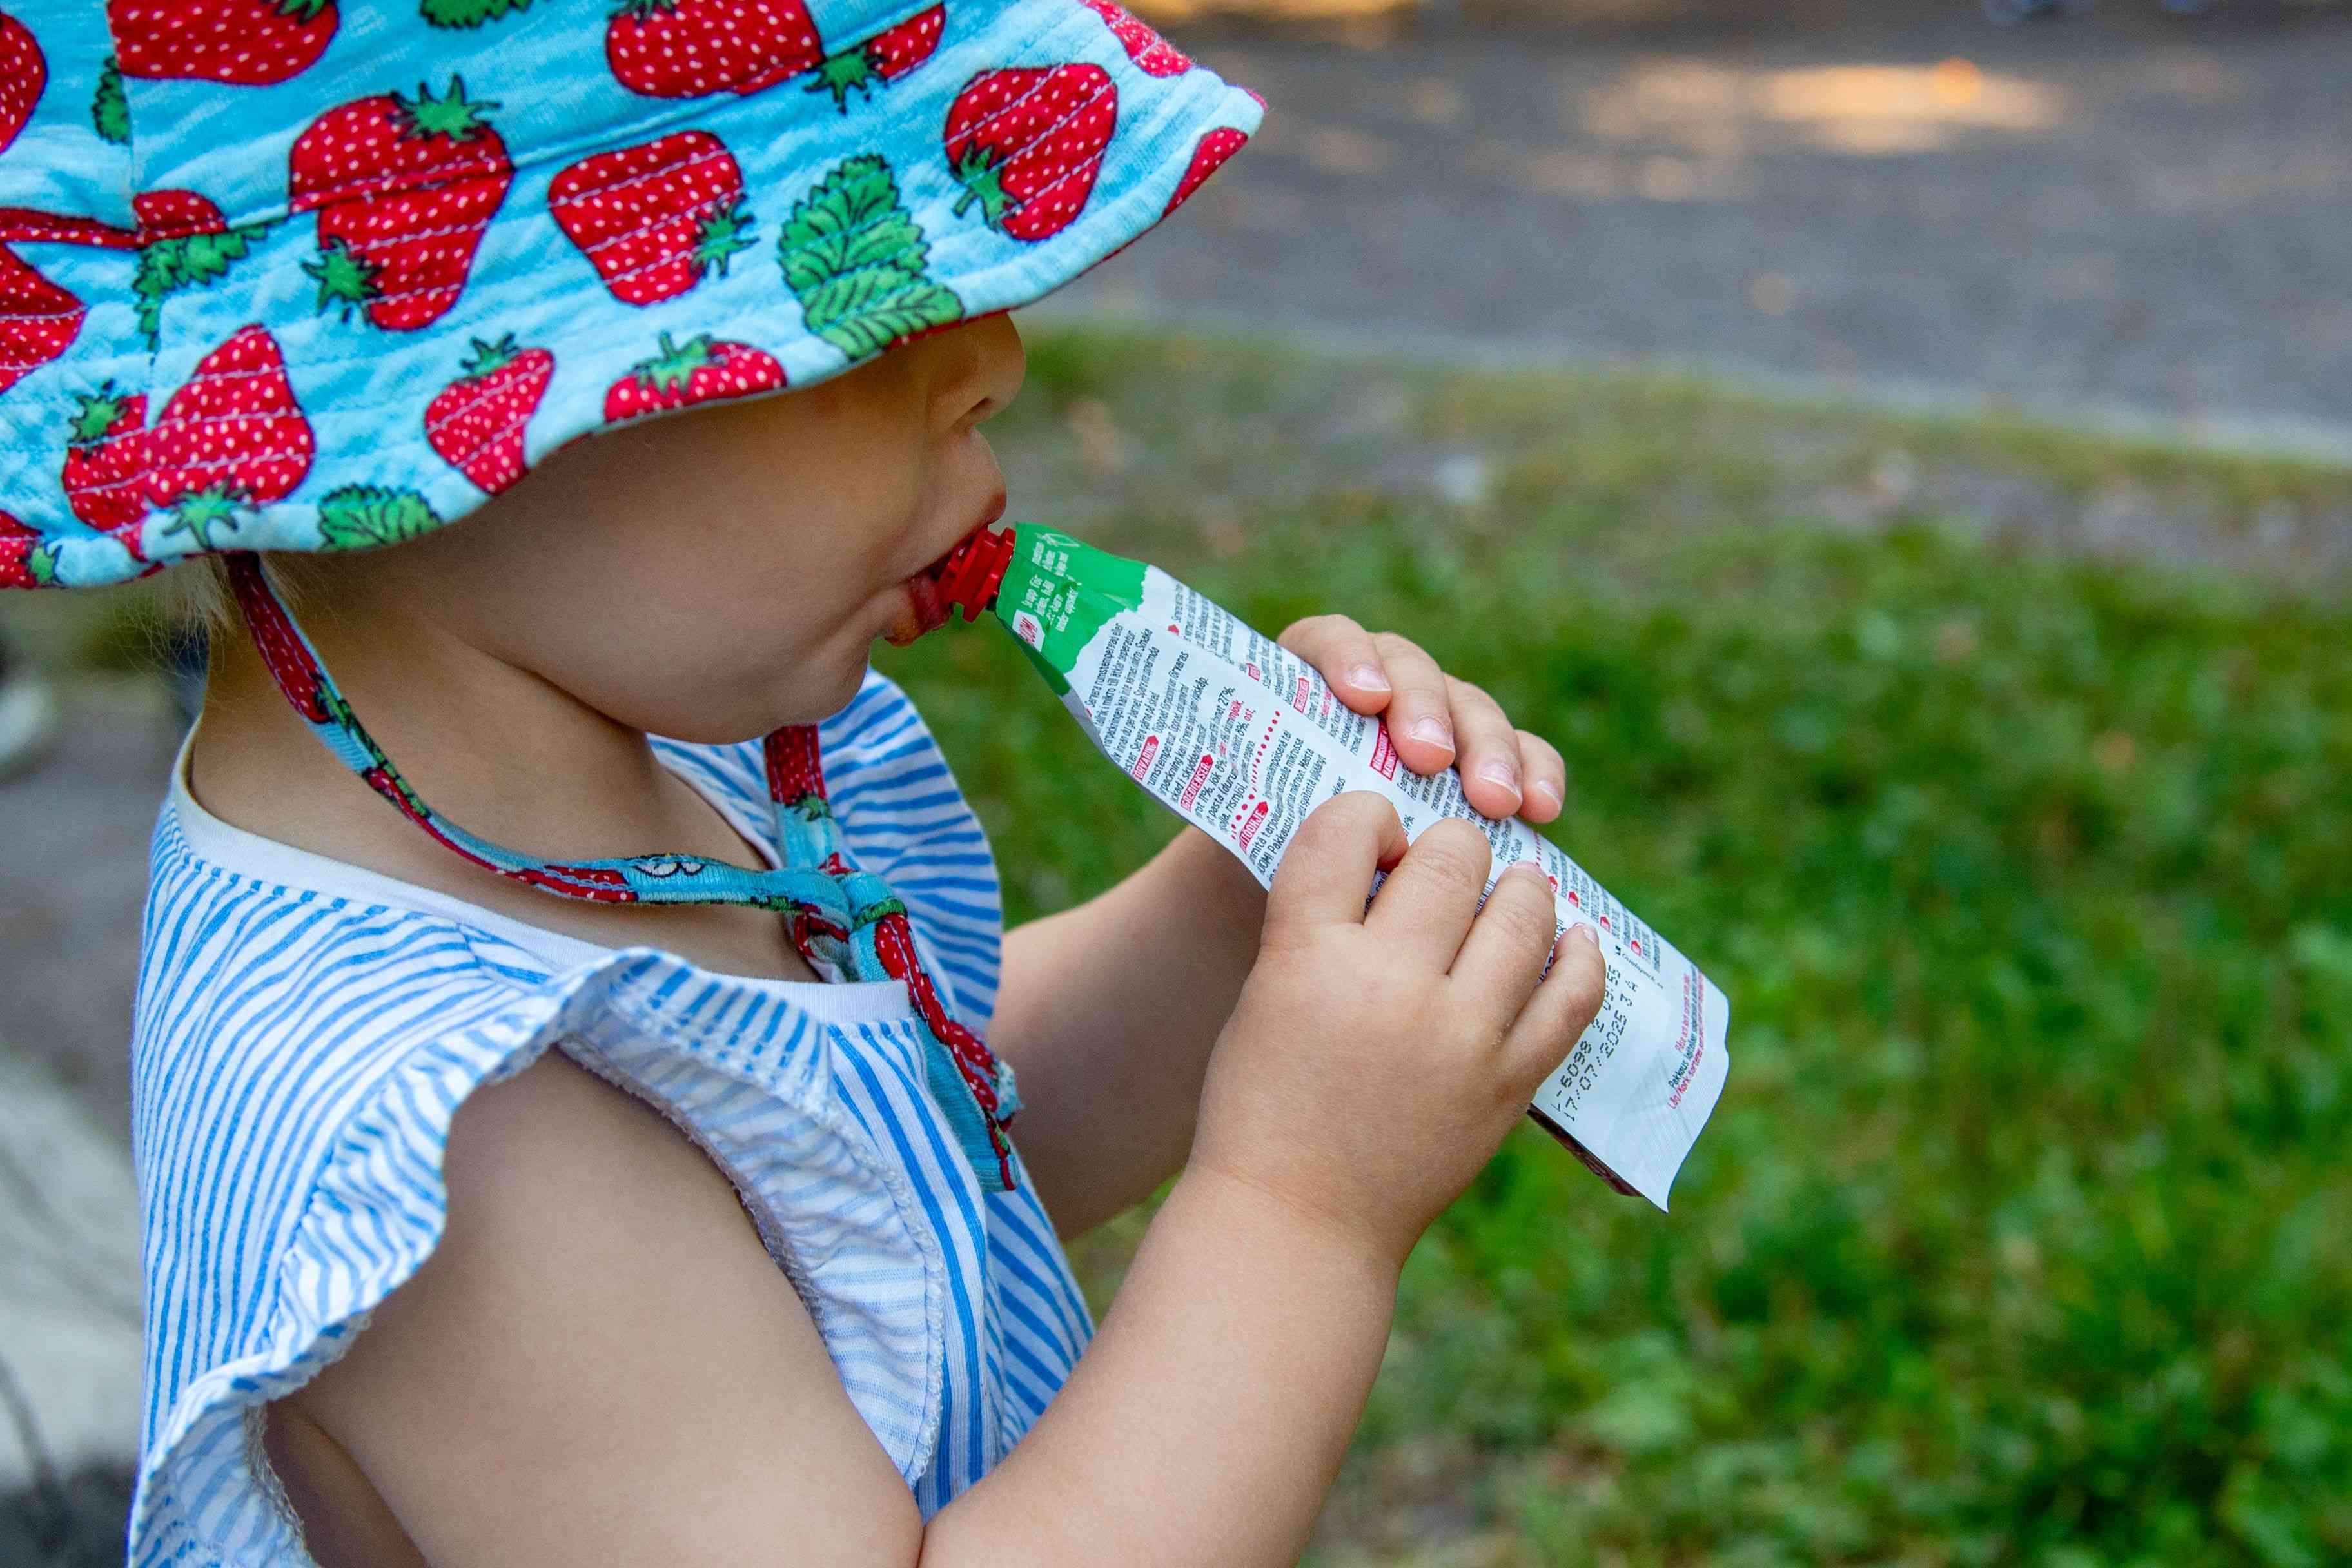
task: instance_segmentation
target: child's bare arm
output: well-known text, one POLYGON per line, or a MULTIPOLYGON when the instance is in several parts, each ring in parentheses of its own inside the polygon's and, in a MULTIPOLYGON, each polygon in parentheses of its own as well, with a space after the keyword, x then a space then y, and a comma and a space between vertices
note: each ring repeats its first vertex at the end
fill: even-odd
POLYGON ((1256 956, 1266 896, 1244 867, 1206 835, 1188 826, 1145 867, 1088 902, 1015 928, 1005 936, 1003 986, 990 1043, 1015 1067, 1024 1104, 1014 1131, 1025 1164, 1059 1233, 1079 1236, 1146 1197, 1181 1165, 1192 1138, 1206 1061, 1256 956))
POLYGON ((1317 812, 1275 886, 1260 958, 1212 1060, 1188 1173, 1158 1216, 1097 1340, 1019 1449, 923 1529, 896 1472, 850 1405, 800 1303, 763 1253, 723 1179, 657 1117, 570 1068, 543 1065, 468 1107, 450 1144, 451 1223, 441 1250, 297 1405, 352 1456, 436 1568, 582 1563, 1040 1565, 1111 1562, 1153 1568, 1255 1568, 1296 1559, 1380 1363, 1397 1272, 1413 1240, 1516 1122, 1533 1085, 1589 1022, 1601 994, 1598 951, 1570 940, 1549 982, 1536 984, 1553 924, 1549 889, 1532 870, 1510 872, 1475 917, 1488 850, 1468 824, 1434 826, 1410 852, 1386 804, 1350 795, 1317 812), (1361 901, 1375 864, 1402 860, 1370 916, 1361 901))
MULTIPOLYGON (((726 1177, 658 1112, 553 1056, 461 1107, 447 1147, 448 1224, 436 1252, 378 1309, 348 1353, 295 1395, 288 1439, 271 1443, 296 1501, 333 1502, 333 1467, 301 1463, 300 1420, 349 1458, 432 1568, 553 1568, 559 1564, 900 1564, 915 1559, 922 1526, 907 1487, 849 1399, 804 1307, 767 1253, 726 1177)), ((341 1560, 320 1555, 322 1568, 370 1568, 402 1560, 379 1541, 341 1560)))

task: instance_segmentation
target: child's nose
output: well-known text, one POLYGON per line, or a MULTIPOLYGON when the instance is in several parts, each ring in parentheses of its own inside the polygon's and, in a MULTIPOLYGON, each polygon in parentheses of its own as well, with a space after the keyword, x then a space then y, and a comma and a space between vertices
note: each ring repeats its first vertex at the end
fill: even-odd
POLYGON ((1019 333, 1007 313, 1001 312, 969 321, 957 331, 964 338, 974 359, 967 383, 971 401, 958 422, 965 428, 975 426, 1005 407, 1018 393, 1025 377, 1025 352, 1019 333))

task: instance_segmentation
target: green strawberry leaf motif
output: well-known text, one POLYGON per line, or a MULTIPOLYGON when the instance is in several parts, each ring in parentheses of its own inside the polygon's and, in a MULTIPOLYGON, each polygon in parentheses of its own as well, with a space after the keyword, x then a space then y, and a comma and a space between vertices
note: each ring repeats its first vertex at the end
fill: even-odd
POLYGON ((217 548, 214 530, 226 526, 233 531, 238 522, 236 514, 246 497, 242 489, 231 483, 222 482, 185 496, 174 506, 173 519, 163 529, 165 534, 186 533, 192 537, 196 550, 208 552, 217 548))
POLYGON ((322 312, 339 307, 344 321, 350 320, 352 310, 375 299, 380 291, 375 279, 382 269, 380 265, 358 256, 341 237, 327 239, 315 260, 301 262, 301 270, 320 285, 316 309, 322 312))
POLYGON ((878 268, 843 277, 827 289, 824 297, 824 307, 837 315, 816 331, 854 360, 880 351, 891 343, 917 332, 959 321, 963 315, 961 301, 950 289, 924 278, 908 280, 889 270, 878 268))
POLYGON ((664 394, 674 394, 685 387, 697 373, 714 363, 713 341, 709 334, 700 334, 679 346, 667 331, 658 339, 659 353, 631 367, 634 377, 664 394))
POLYGON ((532 0, 421 0, 420 14, 428 25, 443 28, 474 28, 526 9, 532 0))
POLYGON ((129 112, 121 77, 114 57, 109 56, 104 60, 91 106, 92 124, 101 139, 115 144, 126 144, 130 138, 129 112))
POLYGON ((977 145, 968 148, 954 168, 954 176, 966 189, 951 211, 960 217, 976 200, 981 205, 983 221, 992 227, 1000 227, 1013 204, 1003 188, 1000 158, 992 150, 977 145))
POLYGON ((878 351, 903 335, 961 320, 963 305, 952 290, 927 275, 928 246, 921 229, 905 207, 886 159, 869 154, 848 159, 835 167, 791 213, 779 241, 778 255, 786 285, 800 301, 807 328, 854 360, 878 351))
POLYGON ((394 114, 404 121, 410 133, 422 138, 443 136, 458 142, 470 141, 486 128, 488 112, 502 107, 497 100, 470 100, 466 98, 462 78, 453 74, 447 94, 436 99, 423 81, 414 100, 396 92, 390 94, 394 114))
POLYGON ((102 383, 96 392, 79 396, 75 416, 71 423, 68 445, 85 447, 104 439, 122 413, 126 401, 119 393, 113 381, 110 379, 102 383))
POLYGON ((861 928, 873 924, 891 914, 903 914, 907 911, 904 903, 895 896, 888 896, 856 909, 852 918, 854 926, 861 928))
POLYGON ((754 245, 753 220, 740 200, 703 219, 694 258, 697 274, 714 269, 721 276, 726 276, 731 258, 754 245))
POLYGON ((414 490, 375 485, 357 484, 341 487, 322 497, 319 504, 318 522, 323 547, 330 550, 361 549, 399 542, 432 531, 442 521, 422 496, 414 490))
POLYGON ((486 376, 513 362, 521 353, 515 334, 509 331, 494 342, 478 339, 472 339, 469 357, 461 363, 461 375, 469 378, 486 376))
POLYGON ((820 63, 804 90, 811 92, 831 92, 838 111, 846 114, 848 93, 854 89, 867 98, 871 97, 875 74, 867 56, 866 45, 829 56, 820 63))
POLYGON ((208 286, 224 275, 231 265, 244 258, 272 225, 268 221, 238 226, 214 233, 196 233, 153 241, 142 247, 132 283, 139 323, 152 351, 159 337, 161 307, 165 298, 181 289, 208 286))

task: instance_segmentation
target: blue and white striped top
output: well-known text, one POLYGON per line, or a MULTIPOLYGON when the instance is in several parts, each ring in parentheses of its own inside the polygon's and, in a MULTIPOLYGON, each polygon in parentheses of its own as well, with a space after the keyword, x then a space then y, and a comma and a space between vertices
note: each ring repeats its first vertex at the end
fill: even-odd
MULTIPOLYGON (((140 1470, 128 1547, 133 1566, 311 1563, 259 1444, 258 1411, 323 1367, 436 1247, 446 1209, 440 1165, 453 1113, 466 1096, 557 1047, 678 1121, 730 1176, 779 1265, 808 1308, 849 1394, 929 1516, 1007 1454, 1067 1376, 1092 1329, 1085 1304, 1024 1172, 1014 1193, 982 1190, 926 1088, 922 1037, 902 984, 793 984, 715 975, 654 949, 607 950, 241 831, 205 813, 185 790, 184 757, 154 835, 133 1047, 133 1142, 143 1209, 148 1363, 140 1470)), ((884 878, 908 904, 923 956, 954 1015, 984 1035, 996 994, 1002 924, 998 885, 985 837, 919 716, 894 684, 870 672, 856 700, 820 728, 830 796, 852 858, 884 878)), ((662 758, 772 859, 775 847, 759 744, 709 748, 663 742, 662 758)))

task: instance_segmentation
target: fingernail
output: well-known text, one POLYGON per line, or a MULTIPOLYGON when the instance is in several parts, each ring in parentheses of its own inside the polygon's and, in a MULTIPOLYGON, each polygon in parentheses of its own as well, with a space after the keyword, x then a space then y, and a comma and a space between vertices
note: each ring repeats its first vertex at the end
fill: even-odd
POLYGON ((1355 666, 1349 673, 1349 682, 1360 689, 1375 691, 1389 691, 1391 685, 1380 668, 1369 664, 1355 666))
POLYGON ((1515 795, 1520 794, 1520 784, 1517 770, 1506 762, 1491 761, 1480 766, 1479 773, 1480 777, 1512 792, 1515 795))
POLYGON ((1562 804, 1561 795, 1548 780, 1538 779, 1527 785, 1527 793, 1539 802, 1553 808, 1559 808, 1562 804))
POLYGON ((1409 732, 1412 738, 1451 751, 1454 743, 1450 728, 1442 721, 1433 717, 1424 717, 1412 723, 1409 732))
POLYGON ((1597 950, 1598 944, 1597 934, 1594 928, 1586 924, 1580 923, 1571 927, 1571 935, 1581 940, 1597 950))

